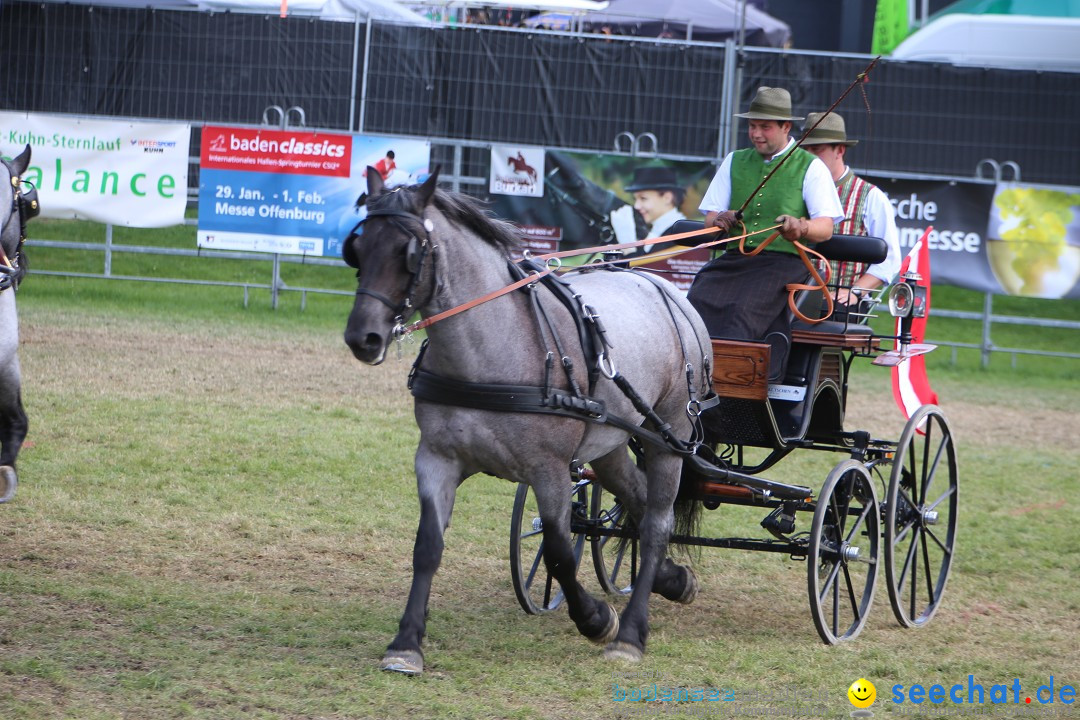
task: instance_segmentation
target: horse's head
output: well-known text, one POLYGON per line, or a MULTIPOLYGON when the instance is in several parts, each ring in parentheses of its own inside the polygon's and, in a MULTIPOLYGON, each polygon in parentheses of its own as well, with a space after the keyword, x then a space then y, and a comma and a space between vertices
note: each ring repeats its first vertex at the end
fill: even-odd
POLYGON ((424 216, 435 192, 438 176, 438 169, 421 185, 386 190, 378 170, 368 167, 367 215, 360 228, 345 241, 342 254, 345 262, 356 269, 358 287, 353 309, 348 320, 344 338, 356 358, 373 366, 382 362, 395 330, 415 311, 425 306, 431 299, 435 285, 430 234, 434 228, 431 220, 424 216))
POLYGON ((4 176, 0 178, 0 247, 4 251, 0 261, 4 268, 0 268, 0 290, 10 286, 13 282, 17 285, 25 271, 25 258, 22 251, 26 222, 40 212, 36 189, 22 182, 21 177, 30 164, 31 148, 28 144, 23 152, 12 161, 0 160, 1 171, 4 176))

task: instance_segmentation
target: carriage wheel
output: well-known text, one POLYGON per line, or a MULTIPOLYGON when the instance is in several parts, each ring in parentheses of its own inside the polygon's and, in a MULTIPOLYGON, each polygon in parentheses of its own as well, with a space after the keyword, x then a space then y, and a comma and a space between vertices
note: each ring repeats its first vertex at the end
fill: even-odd
POLYGON ((885 547, 884 558, 890 601, 895 617, 903 627, 914 627, 927 623, 938 609, 950 571, 954 554, 957 516, 957 485, 958 475, 955 446, 944 413, 935 405, 923 405, 911 416, 897 445, 886 501, 884 520, 885 547))
POLYGON ((878 504, 872 480, 866 467, 858 460, 848 459, 836 465, 827 478, 817 500, 810 535, 808 558, 808 585, 811 613, 819 635, 826 644, 832 645, 855 638, 865 624, 873 598, 878 568, 878 554, 881 530, 878 504))
POLYGON ((592 524, 602 528, 613 529, 627 528, 634 532, 634 537, 629 538, 600 535, 594 537, 591 541, 591 549, 595 571, 598 579, 605 592, 616 594, 628 594, 632 591, 638 571, 639 553, 637 533, 633 521, 620 501, 612 495, 607 495, 611 507, 605 507, 604 489, 597 483, 593 483, 592 498, 589 517, 592 524))
MULTIPOLYGON (((564 598, 561 587, 549 574, 543 560, 544 541, 543 526, 531 488, 526 484, 520 483, 517 490, 511 522, 510 551, 511 579, 519 602, 525 612, 535 615, 546 613, 559 607, 564 598)), ((580 482, 572 486, 571 497, 573 524, 582 524, 587 510, 587 483, 580 482)), ((580 562, 586 538, 584 533, 574 533, 571 538, 576 567, 580 562)))

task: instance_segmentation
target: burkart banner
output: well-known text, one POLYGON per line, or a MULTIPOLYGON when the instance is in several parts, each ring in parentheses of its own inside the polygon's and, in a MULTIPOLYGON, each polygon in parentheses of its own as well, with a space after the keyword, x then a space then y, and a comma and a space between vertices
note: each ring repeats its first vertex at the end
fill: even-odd
POLYGON ((87 220, 116 225, 150 228, 183 224, 187 201, 190 124, 93 120, 34 113, 0 112, 0 152, 6 157, 14 157, 31 145, 31 163, 23 179, 37 188, 44 217, 87 220))
POLYGON ((366 178, 369 170, 379 173, 388 187, 420 181, 426 177, 431 146, 425 141, 301 130, 204 126, 202 139, 197 246, 207 248, 340 257, 343 240, 366 214, 366 178))
POLYGON ((489 190, 492 194, 515 195, 527 197, 544 197, 544 148, 513 146, 492 146, 489 190))

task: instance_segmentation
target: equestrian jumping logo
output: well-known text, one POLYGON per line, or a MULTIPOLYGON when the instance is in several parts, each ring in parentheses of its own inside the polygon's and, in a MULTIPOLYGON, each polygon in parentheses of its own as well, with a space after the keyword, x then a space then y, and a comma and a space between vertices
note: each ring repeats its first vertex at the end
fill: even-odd
POLYGON ((492 146, 491 154, 490 192, 494 194, 516 195, 530 197, 543 197, 545 151, 541 148, 531 148, 492 146))

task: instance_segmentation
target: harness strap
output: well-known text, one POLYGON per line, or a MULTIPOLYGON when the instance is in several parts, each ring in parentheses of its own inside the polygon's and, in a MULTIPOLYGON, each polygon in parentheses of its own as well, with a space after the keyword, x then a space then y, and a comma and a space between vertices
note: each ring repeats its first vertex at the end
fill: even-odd
POLYGON ((419 399, 436 403, 491 411, 541 413, 567 416, 599 423, 612 422, 612 417, 607 414, 603 401, 592 397, 572 395, 562 390, 536 386, 466 382, 441 376, 419 368, 415 365, 410 375, 408 386, 413 396, 419 399))

